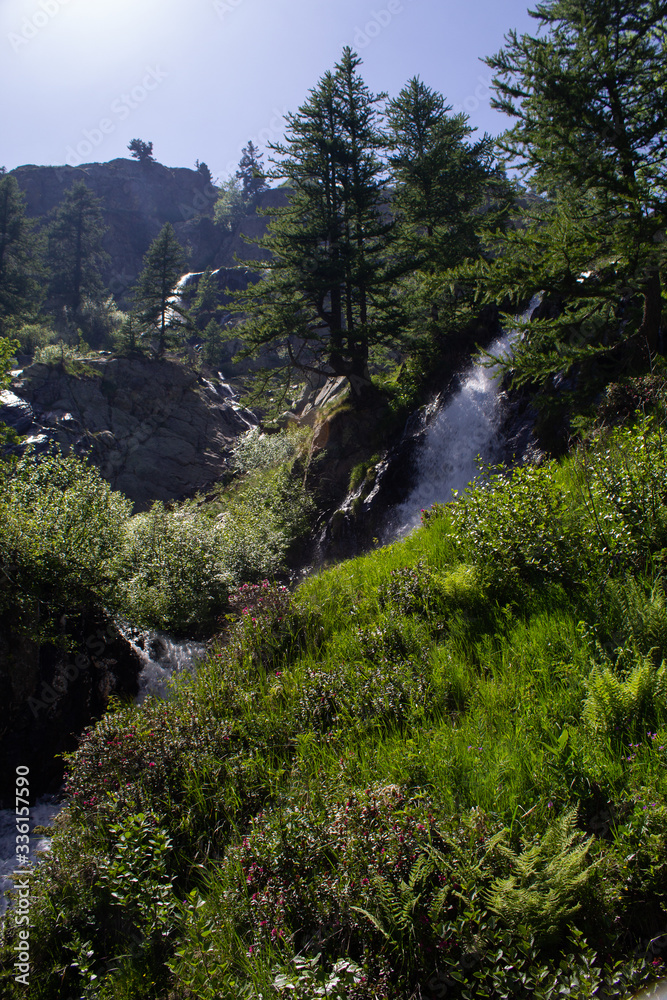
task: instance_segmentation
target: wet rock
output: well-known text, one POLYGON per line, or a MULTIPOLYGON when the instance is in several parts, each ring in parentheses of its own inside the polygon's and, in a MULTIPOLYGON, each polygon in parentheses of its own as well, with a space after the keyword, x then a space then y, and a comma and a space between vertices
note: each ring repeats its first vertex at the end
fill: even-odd
POLYGON ((3 389, 0 393, 0 424, 4 424, 16 431, 19 435, 24 434, 29 430, 33 422, 33 411, 29 403, 12 392, 3 389))

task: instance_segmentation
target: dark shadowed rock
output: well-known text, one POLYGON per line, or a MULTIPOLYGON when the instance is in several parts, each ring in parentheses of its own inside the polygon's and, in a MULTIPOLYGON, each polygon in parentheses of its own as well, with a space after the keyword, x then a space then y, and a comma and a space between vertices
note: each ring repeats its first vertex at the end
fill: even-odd
POLYGON ((79 734, 105 712, 110 696, 133 697, 138 693, 138 680, 142 662, 137 652, 103 611, 83 611, 72 619, 61 619, 59 635, 51 642, 37 642, 15 631, 13 623, 0 623, 0 699, 3 709, 0 725, 0 808, 13 807, 16 766, 30 767, 30 789, 32 798, 58 789, 62 781, 63 769, 62 753, 76 748, 79 734))

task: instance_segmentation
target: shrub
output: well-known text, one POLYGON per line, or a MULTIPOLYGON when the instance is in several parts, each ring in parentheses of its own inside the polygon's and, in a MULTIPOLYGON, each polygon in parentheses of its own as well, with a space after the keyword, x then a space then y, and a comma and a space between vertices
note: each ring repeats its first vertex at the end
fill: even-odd
POLYGON ((10 621, 20 620, 25 613, 32 619, 34 599, 53 604, 53 608, 75 608, 78 601, 90 602, 91 597, 101 603, 111 599, 114 589, 113 566, 132 504, 104 481, 97 469, 72 455, 65 457, 59 454, 37 458, 28 454, 14 465, 0 464, 0 556, 4 579, 12 582, 11 587, 0 585, 0 606, 10 621))
POLYGON ((67 344, 61 340, 56 343, 49 343, 42 347, 35 350, 34 357, 35 362, 52 366, 63 365, 68 361, 74 361, 86 356, 87 351, 78 347, 67 344))
POLYGON ((44 324, 36 323, 22 325, 16 335, 19 341, 21 353, 34 355, 40 349, 57 339, 57 333, 50 327, 44 324))
POLYGON ((269 434, 263 433, 257 428, 253 428, 240 437, 234 450, 234 467, 241 472, 246 472, 264 469, 272 468, 288 460, 295 454, 299 440, 297 435, 284 430, 276 434, 269 434))
POLYGON ((587 515, 590 539, 589 546, 608 568, 615 569, 627 567, 644 568, 650 554, 664 548, 667 544, 667 445, 661 428, 655 418, 649 417, 641 420, 636 426, 619 428, 603 436, 592 448, 580 450, 575 468, 580 502, 587 515))
POLYGON ((495 591, 512 590, 517 584, 551 580, 572 583, 581 580, 587 569, 585 555, 589 547, 585 541, 585 527, 572 508, 572 500, 556 480, 554 464, 546 464, 540 467, 524 466, 514 472, 510 478, 496 473, 487 483, 479 483, 468 488, 457 503, 449 505, 453 537, 462 558, 476 566, 484 583, 495 591))
POLYGON ((157 502, 148 513, 136 515, 127 524, 124 542, 117 564, 119 607, 130 620, 140 624, 183 632, 205 629, 214 622, 225 604, 233 576, 224 558, 224 547, 221 543, 221 530, 192 506, 187 504, 174 513, 166 510, 163 504, 157 502))

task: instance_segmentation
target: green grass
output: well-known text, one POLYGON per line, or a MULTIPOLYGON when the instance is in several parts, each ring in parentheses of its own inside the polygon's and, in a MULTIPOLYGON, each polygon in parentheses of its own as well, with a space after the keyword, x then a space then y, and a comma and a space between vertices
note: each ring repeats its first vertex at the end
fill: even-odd
POLYGON ((659 427, 645 422, 635 429, 614 431, 582 455, 490 483, 427 515, 424 527, 406 540, 314 575, 292 594, 274 585, 245 588, 232 599, 239 616, 195 676, 179 679, 172 701, 120 708, 87 733, 69 763, 70 805, 56 833, 53 851, 34 874, 32 956, 34 972, 28 992, 12 982, 11 951, 16 931, 10 915, 4 931, 4 996, 130 998, 343 997, 403 1000, 414 997, 624 997, 661 972, 667 909, 667 693, 661 664, 667 655, 667 607, 663 577, 667 460, 659 427))

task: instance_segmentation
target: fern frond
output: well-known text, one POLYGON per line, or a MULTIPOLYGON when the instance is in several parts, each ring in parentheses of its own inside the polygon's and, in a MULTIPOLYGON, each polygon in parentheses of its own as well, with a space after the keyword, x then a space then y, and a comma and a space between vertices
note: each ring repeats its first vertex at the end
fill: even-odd
POLYGON ((576 809, 566 813, 553 823, 539 842, 526 847, 518 854, 505 845, 501 845, 502 852, 509 859, 513 871, 508 877, 496 879, 484 896, 487 907, 510 927, 527 926, 539 937, 547 938, 553 936, 565 922, 579 910, 582 897, 595 867, 586 860, 594 837, 582 841, 576 827, 576 809))

